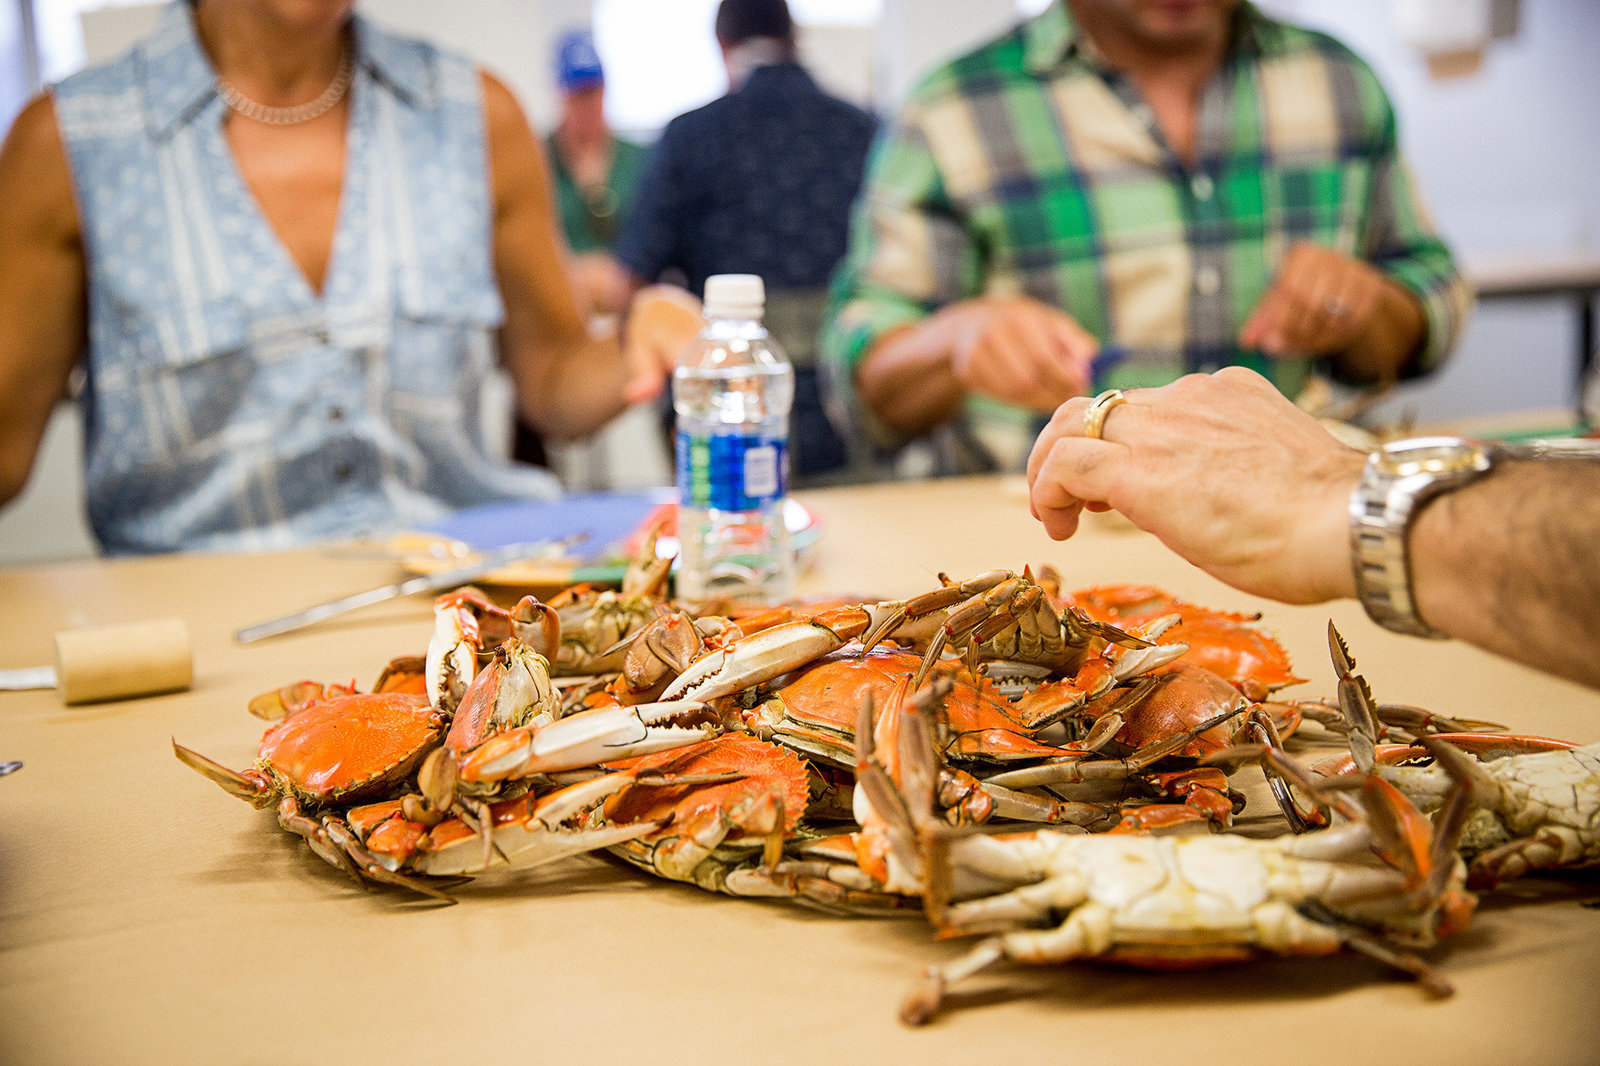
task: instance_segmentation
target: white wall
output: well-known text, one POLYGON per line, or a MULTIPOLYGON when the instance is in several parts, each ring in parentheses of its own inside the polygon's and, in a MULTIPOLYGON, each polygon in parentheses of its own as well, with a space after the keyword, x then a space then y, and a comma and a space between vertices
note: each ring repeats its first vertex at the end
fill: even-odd
MULTIPOLYGON (((1269 0, 1263 5, 1285 17, 1332 32, 1371 63, 1390 93, 1397 112, 1401 140, 1442 233, 1464 259, 1500 252, 1600 251, 1600 76, 1594 61, 1600 41, 1600 3, 1595 0, 1523 0, 1516 37, 1493 42, 1478 73, 1453 80, 1431 80, 1422 59, 1398 40, 1393 0, 1269 0)), ((1576 316, 1570 303, 1532 300, 1481 303, 1451 363, 1430 381, 1406 387, 1374 414, 1388 419, 1407 409, 1425 420, 1527 408, 1570 407, 1575 403, 1576 316)))
POLYGON ((440 0, 360 0, 359 11, 375 20, 411 35, 431 39, 472 56, 507 83, 520 98, 536 129, 547 129, 556 116, 556 97, 553 81, 552 55, 555 39, 566 29, 590 25, 592 0, 474 0, 441 4, 440 0))
POLYGON ((0 511, 0 565, 88 557, 96 550, 83 513, 84 493, 81 466, 81 422, 75 405, 62 403, 53 415, 42 440, 38 459, 23 493, 0 511))

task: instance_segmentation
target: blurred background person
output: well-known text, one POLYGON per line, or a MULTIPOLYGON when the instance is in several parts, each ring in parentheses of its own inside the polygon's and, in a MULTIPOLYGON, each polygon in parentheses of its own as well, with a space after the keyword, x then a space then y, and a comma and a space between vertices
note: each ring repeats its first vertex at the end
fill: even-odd
POLYGON ((616 342, 591 340, 565 272, 544 154, 510 91, 461 57, 381 30, 352 13, 352 0, 182 0, 163 9, 155 30, 128 54, 69 78, 24 108, 0 152, 0 502, 25 484, 44 426, 74 367, 82 366, 87 516, 103 550, 116 553, 195 549, 262 549, 424 525, 461 506, 559 493, 550 473, 491 459, 480 409, 484 384, 498 360, 510 374, 520 412, 543 433, 562 438, 588 433, 622 409, 631 373, 616 342))
MULTIPOLYGON (((875 120, 864 111, 821 90, 797 60, 795 25, 785 0, 721 0, 714 29, 727 71, 729 90, 723 97, 670 121, 651 153, 635 204, 614 253, 639 286, 678 274, 697 297, 709 276, 731 272, 761 275, 767 292, 765 324, 794 364, 796 379, 790 438, 792 474, 802 484, 845 472, 851 459, 847 447, 826 413, 817 364, 817 338, 829 277, 846 249, 849 216, 875 132, 875 120)), ((680 342, 657 353, 666 366, 686 344, 699 323, 685 316, 680 342)))
POLYGON ((591 315, 617 315, 624 309, 628 295, 628 278, 609 254, 634 199, 647 155, 645 147, 615 135, 605 116, 605 83, 603 69, 589 30, 575 30, 563 35, 558 45, 556 61, 560 116, 546 143, 555 180, 562 230, 573 257, 574 281, 580 300, 591 315))
MULTIPOLYGON (((569 269, 579 306, 593 330, 615 333, 617 320, 631 295, 629 277, 609 253, 633 199, 647 153, 641 145, 617 136, 606 121, 604 71, 589 29, 575 29, 562 34, 557 43, 554 62, 559 106, 558 120, 546 140, 547 157, 553 173, 561 228, 570 254, 569 269)), ((525 419, 517 418, 512 453, 517 460, 547 467, 550 461, 543 441, 525 419)))
MULTIPOLYGON (((1453 345, 1471 297, 1446 248, 1431 229, 1399 154, 1393 109, 1367 64, 1328 36, 1275 21, 1241 0, 1060 0, 1009 33, 937 69, 912 91, 871 170, 824 336, 825 353, 841 384, 856 391, 855 410, 876 440, 890 447, 981 412, 1043 414, 1092 388, 1162 384, 1187 372, 1237 364, 1256 369, 1293 397, 1319 364, 1346 383, 1390 382, 1432 372, 1453 345)), ((986 456, 965 454, 946 461, 982 465, 986 456)), ((1023 452, 1032 433, 1022 418, 1023 452)))

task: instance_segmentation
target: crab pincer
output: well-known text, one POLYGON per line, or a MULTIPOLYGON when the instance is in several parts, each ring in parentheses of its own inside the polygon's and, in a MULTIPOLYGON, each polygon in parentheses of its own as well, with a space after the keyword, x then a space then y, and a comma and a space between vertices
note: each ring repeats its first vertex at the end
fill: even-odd
POLYGON ((460 758, 460 780, 467 785, 492 785, 504 781, 597 766, 605 762, 666 750, 708 739, 721 730, 717 716, 707 705, 694 699, 585 710, 538 727, 513 728, 493 735, 460 758))

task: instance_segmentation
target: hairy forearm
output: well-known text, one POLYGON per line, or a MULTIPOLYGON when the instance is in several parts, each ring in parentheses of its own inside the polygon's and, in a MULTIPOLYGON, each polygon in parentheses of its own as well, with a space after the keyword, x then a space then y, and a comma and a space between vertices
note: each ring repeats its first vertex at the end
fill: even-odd
POLYGON ((1421 304, 1411 291, 1398 283, 1386 278, 1382 285, 1371 317, 1354 344, 1335 358, 1341 377, 1352 382, 1394 381, 1401 376, 1407 365, 1422 347, 1426 339, 1426 320, 1421 304))
POLYGON ((888 333, 869 350, 856 373, 856 387, 861 399, 886 426, 906 436, 919 435, 952 418, 957 412, 967 392, 952 371, 951 362, 954 341, 946 319, 937 314, 920 323, 888 333))
POLYGON ((1415 594, 1422 617, 1457 639, 1577 681, 1600 687, 1600 508, 1600 462, 1564 461, 1502 463, 1483 479, 1427 503, 1416 519, 1409 538, 1415 594))

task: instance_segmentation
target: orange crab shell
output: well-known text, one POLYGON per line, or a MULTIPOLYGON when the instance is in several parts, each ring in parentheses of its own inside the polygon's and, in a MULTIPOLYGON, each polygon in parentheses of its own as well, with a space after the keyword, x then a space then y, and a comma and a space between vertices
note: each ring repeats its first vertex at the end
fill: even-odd
MULTIPOLYGON (((1114 739, 1130 748, 1137 749, 1181 732, 1202 721, 1226 710, 1240 699, 1240 691, 1222 677, 1200 666, 1186 663, 1181 659, 1156 673, 1159 685, 1152 694, 1127 713, 1126 723, 1114 739)), ((1232 723, 1222 723, 1201 734, 1182 749, 1180 755, 1197 759, 1234 743, 1232 723)), ((1300 714, 1291 704, 1263 703, 1257 706, 1270 717, 1281 738, 1294 735, 1300 723, 1300 714)), ((1114 695, 1098 700, 1098 705, 1108 705, 1116 701, 1114 695)), ((1097 704, 1090 704, 1091 713, 1097 709, 1097 704)))
POLYGON ((1288 653, 1275 638, 1230 616, 1184 606, 1183 620, 1163 634, 1163 641, 1188 643, 1191 649, 1178 660, 1163 669, 1169 670, 1181 663, 1203 667, 1226 679, 1252 700, 1263 700, 1271 691, 1304 681, 1290 670, 1288 653))
MULTIPOLYGON (((774 694, 786 707, 794 729, 804 721, 824 721, 837 730, 852 734, 863 702, 869 693, 878 707, 885 706, 893 689, 916 673, 921 661, 920 655, 896 648, 878 647, 862 656, 859 643, 851 643, 793 674, 792 679, 774 694)), ((954 664, 937 666, 932 677, 947 676, 956 684, 943 706, 942 719, 950 734, 949 754, 998 761, 1061 756, 1061 749, 1034 741, 1011 711, 1012 705, 987 678, 973 679, 954 664)))
POLYGON ((720 808, 726 810, 747 800, 755 800, 772 793, 782 799, 785 832, 793 832, 806 809, 809 796, 809 774, 804 762, 783 748, 740 733, 728 733, 690 746, 609 764, 609 769, 636 770, 652 769, 668 775, 737 773, 742 776, 730 781, 706 784, 632 787, 606 800, 603 813, 608 822, 667 821, 688 823, 720 808))
POLYGON ((408 776, 442 737, 444 723, 425 696, 406 693, 344 695, 314 703, 266 731, 258 753, 257 766, 269 770, 305 798, 321 803, 369 798, 408 776))
POLYGON ((1260 615, 1223 611, 1188 603, 1155 586, 1110 585, 1086 588, 1069 594, 1066 601, 1098 620, 1126 628, 1147 623, 1165 615, 1178 614, 1181 620, 1163 634, 1162 641, 1188 643, 1191 649, 1175 663, 1203 666, 1227 680, 1252 700, 1263 700, 1272 691, 1305 680, 1293 674, 1288 653, 1276 639, 1254 626, 1260 615))
POLYGON ((404 818, 401 800, 393 799, 354 808, 346 812, 346 819, 368 850, 374 854, 386 856, 397 861, 404 861, 416 853, 422 840, 428 835, 429 826, 404 818))

